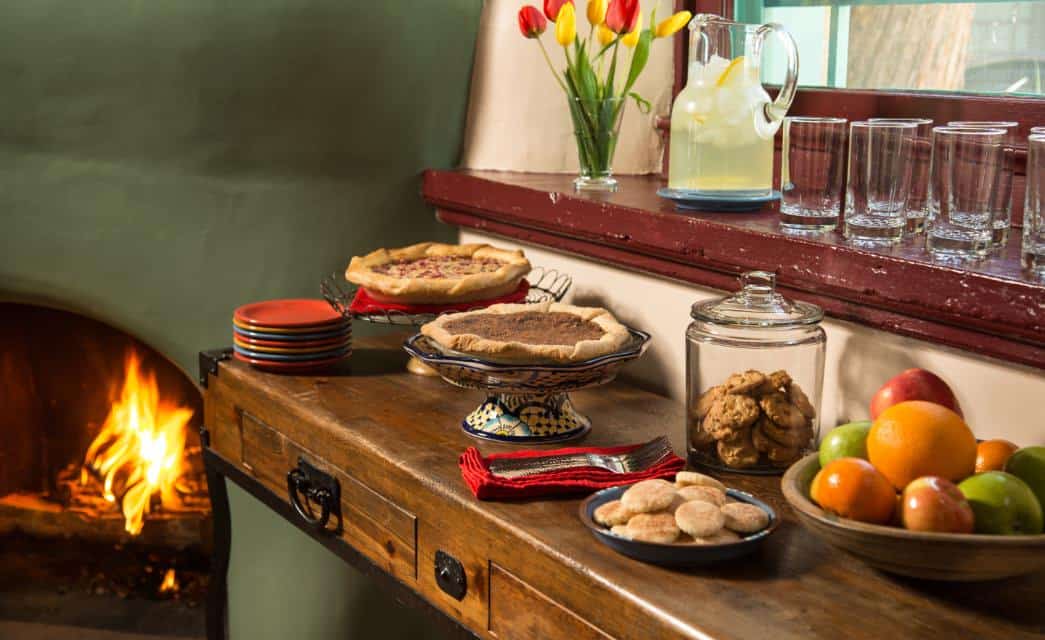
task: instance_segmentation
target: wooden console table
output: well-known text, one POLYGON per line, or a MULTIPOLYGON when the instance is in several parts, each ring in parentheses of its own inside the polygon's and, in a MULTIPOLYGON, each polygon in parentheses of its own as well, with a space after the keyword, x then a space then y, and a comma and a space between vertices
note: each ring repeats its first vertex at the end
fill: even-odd
MULTIPOLYGON (((597 542, 577 519, 578 499, 550 499, 521 502, 479 502, 464 485, 457 466, 457 455, 476 442, 459 430, 459 421, 479 400, 476 393, 453 388, 440 380, 406 374, 400 335, 361 341, 349 364, 320 378, 264 374, 238 362, 200 354, 205 393, 205 457, 215 518, 215 574, 207 619, 210 640, 225 637, 225 574, 228 564, 230 524, 224 479, 236 483, 406 603, 418 607, 455 635, 497 639, 586 638, 1000 638, 1041 637, 1045 632, 1045 574, 983 585, 929 583, 883 575, 827 546, 799 526, 778 491, 779 478, 728 476, 727 483, 753 492, 774 505, 785 521, 760 553, 731 564, 686 571, 665 569, 629 560, 597 542), (304 493, 312 466, 314 491, 340 494, 324 527, 307 524, 289 501, 288 484, 304 493)), ((682 408, 671 401, 620 382, 572 395, 579 409, 592 417, 595 426, 585 444, 604 445, 638 442, 666 432, 679 443, 682 437, 682 408)), ((478 443, 483 452, 505 450, 506 446, 478 443)))

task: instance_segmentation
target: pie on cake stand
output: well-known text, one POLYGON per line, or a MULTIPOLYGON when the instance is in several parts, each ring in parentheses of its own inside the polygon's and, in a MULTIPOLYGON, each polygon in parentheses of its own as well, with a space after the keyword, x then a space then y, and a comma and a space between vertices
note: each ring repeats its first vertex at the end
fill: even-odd
MULTIPOLYGON (((379 249, 364 256, 353 258, 342 281, 336 274, 326 278, 321 285, 323 296, 331 306, 345 317, 373 323, 419 327, 446 313, 481 309, 497 303, 561 301, 573 283, 571 277, 552 269, 532 267, 521 251, 509 251, 482 244, 451 245, 427 242, 396 249, 379 249)), ((434 376, 435 372, 414 357, 406 364, 409 371, 416 374, 434 376)))
POLYGON ((619 323, 606 310, 545 302, 536 304, 502 304, 478 311, 441 316, 404 342, 404 349, 452 385, 488 392, 484 401, 463 420, 462 429, 473 437, 501 442, 529 444, 560 442, 580 438, 592 428, 590 419, 576 410, 567 394, 571 391, 602 385, 613 380, 622 366, 644 354, 650 339, 649 334, 619 323))

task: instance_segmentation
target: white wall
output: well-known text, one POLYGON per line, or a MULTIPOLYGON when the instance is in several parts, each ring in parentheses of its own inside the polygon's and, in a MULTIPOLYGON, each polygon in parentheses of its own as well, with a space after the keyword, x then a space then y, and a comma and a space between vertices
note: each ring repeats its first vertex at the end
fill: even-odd
MULTIPOLYGON (((921 367, 935 372, 948 382, 957 394, 967 421, 979 438, 1005 437, 1021 445, 1045 444, 1045 411, 1039 403, 1045 396, 1045 374, 1038 370, 1013 365, 846 322, 829 319, 823 324, 828 337, 821 432, 840 422, 868 417, 869 399, 885 380, 905 368, 921 367)), ((630 365, 628 371, 642 385, 680 400, 684 398, 685 357, 683 332, 690 321, 689 309, 694 301, 721 296, 722 292, 654 277, 483 234, 462 231, 462 242, 490 242, 499 246, 523 248, 534 265, 555 268, 572 275, 574 283, 570 296, 574 302, 606 306, 625 322, 652 333, 652 346, 642 360, 630 365)))

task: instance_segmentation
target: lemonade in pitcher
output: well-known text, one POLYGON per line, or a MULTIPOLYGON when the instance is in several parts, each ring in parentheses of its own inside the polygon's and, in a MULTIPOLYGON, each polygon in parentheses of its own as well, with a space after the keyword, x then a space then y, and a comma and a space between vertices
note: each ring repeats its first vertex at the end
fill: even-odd
POLYGON ((748 25, 725 20, 717 16, 702 14, 695 17, 690 25, 692 31, 687 85, 677 96, 672 109, 669 169, 669 187, 700 192, 707 195, 744 197, 769 195, 772 189, 773 167, 773 138, 792 100, 797 73, 797 52, 789 35, 777 25, 748 25), (777 99, 774 103, 760 82, 761 55, 764 38, 769 32, 781 35, 788 53, 788 75, 777 99))

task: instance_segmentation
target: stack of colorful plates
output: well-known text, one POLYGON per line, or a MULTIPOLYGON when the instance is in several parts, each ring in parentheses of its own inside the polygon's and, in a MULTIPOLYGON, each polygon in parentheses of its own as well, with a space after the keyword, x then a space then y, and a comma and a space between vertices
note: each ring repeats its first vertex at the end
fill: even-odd
POLYGON ((259 368, 275 371, 302 371, 332 365, 350 356, 352 331, 350 321, 339 314, 324 300, 312 299, 284 299, 252 303, 239 307, 233 315, 234 345, 234 357, 259 368))

